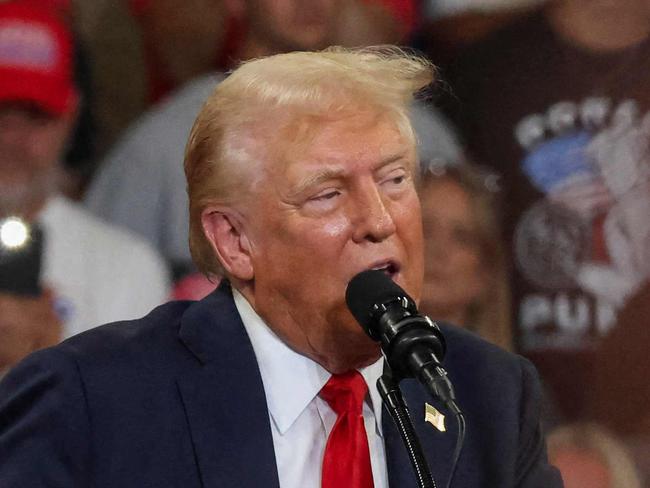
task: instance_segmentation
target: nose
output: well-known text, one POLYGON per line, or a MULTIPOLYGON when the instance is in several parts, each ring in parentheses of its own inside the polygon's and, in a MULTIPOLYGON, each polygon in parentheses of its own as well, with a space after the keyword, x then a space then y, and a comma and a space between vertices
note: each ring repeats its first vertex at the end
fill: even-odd
POLYGON ((396 232, 396 226, 390 208, 390 200, 385 196, 381 192, 377 185, 374 183, 365 185, 358 189, 357 194, 353 200, 355 218, 353 222, 354 226, 353 235, 353 241, 359 243, 366 241, 373 242, 381 242, 396 232))

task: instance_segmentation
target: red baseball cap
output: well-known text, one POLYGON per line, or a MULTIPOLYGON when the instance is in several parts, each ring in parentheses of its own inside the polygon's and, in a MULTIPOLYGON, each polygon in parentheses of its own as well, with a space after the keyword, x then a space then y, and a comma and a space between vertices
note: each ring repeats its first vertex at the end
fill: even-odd
POLYGON ((19 2, 11 1, 7 3, 0 2, 0 102, 9 101, 19 101, 32 102, 47 112, 57 115, 62 115, 68 112, 75 106, 78 96, 73 77, 73 42, 71 34, 66 25, 49 9, 19 2))

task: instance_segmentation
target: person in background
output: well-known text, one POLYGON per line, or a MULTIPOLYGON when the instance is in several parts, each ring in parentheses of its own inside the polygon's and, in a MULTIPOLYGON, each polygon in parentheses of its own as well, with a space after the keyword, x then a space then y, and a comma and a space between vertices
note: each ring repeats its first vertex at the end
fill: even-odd
POLYGON ((421 310, 435 320, 446 321, 472 330, 484 338, 508 350, 512 350, 513 344, 510 314, 510 286, 497 205, 498 180, 496 175, 490 174, 471 164, 444 165, 424 162, 419 190, 422 208, 425 249, 425 274, 421 310))
POLYGON ((29 352, 52 344, 104 321, 122 319, 143 313, 166 299, 168 292, 167 268, 159 255, 139 238, 101 222, 78 205, 59 195, 63 155, 74 124, 79 104, 79 93, 73 81, 73 45, 69 31, 54 12, 17 1, 0 3, 0 220, 6 224, 9 218, 20 219, 33 229, 34 241, 40 246, 25 269, 15 267, 21 255, 2 248, 0 255, 0 274, 16 273, 2 276, 3 288, 0 292, 0 370, 7 369, 29 352), (13 288, 33 269, 42 292, 24 295, 13 288))
POLYGON ((348 0, 341 5, 334 37, 334 44, 345 46, 363 46, 389 44, 402 44, 408 40, 416 25, 416 20, 418 16, 417 7, 415 0, 348 0))
POLYGON ((606 427, 629 446, 644 477, 650 482, 650 384, 647 373, 650 369, 650 335, 648 331, 648 317, 650 317, 650 282, 646 282, 626 303, 619 313, 616 326, 600 340, 597 346, 598 361, 594 368, 588 395, 588 412, 590 417, 606 427))
POLYGON ((229 19, 222 0, 188 0, 181 2, 174 0, 128 0, 131 11, 140 27, 145 57, 148 91, 148 101, 152 103, 160 100, 185 83, 200 75, 213 71, 220 60, 228 32, 229 19))
MULTIPOLYGON (((90 211, 107 220, 125 226, 147 238, 171 263, 176 279, 195 270, 191 260, 185 232, 188 228, 188 204, 182 169, 183 149, 193 122, 204 100, 222 78, 222 74, 216 73, 192 81, 165 102, 145 114, 130 128, 102 162, 98 172, 87 191, 85 202, 90 211)), ((229 13, 247 26, 246 33, 236 57, 242 60, 295 49, 312 50, 324 47, 333 42, 339 16, 340 0, 286 0, 282 2, 271 0, 228 0, 223 3, 229 13)), ((444 121, 424 104, 414 105, 412 116, 421 145, 420 156, 424 159, 458 160, 461 151, 454 135, 444 121)))
POLYGON ((129 124, 154 103, 197 75, 213 71, 222 55, 228 20, 223 13, 222 0, 193 0, 181 2, 168 0, 39 0, 43 2, 65 2, 73 26, 87 54, 93 95, 91 106, 96 125, 96 150, 100 157, 105 155, 129 124))
POLYGON ((456 101, 449 101, 449 112, 458 122, 472 159, 503 175, 504 223, 513 282, 513 317, 518 350, 536 364, 567 420, 581 419, 586 413, 590 379, 599 360, 598 343, 616 326, 619 313, 650 276, 650 126, 647 122, 650 115, 650 4, 645 0, 594 1, 590 0, 553 0, 507 25, 471 47, 457 58, 446 73, 456 101))
POLYGON ((576 423, 557 427, 550 432, 547 437, 549 461, 560 470, 564 483, 564 488, 640 488, 644 486, 637 468, 627 448, 613 435, 609 431, 598 424, 590 423, 576 423))
MULTIPOLYGON (((480 41, 491 33, 520 17, 525 13, 537 7, 541 0, 514 0, 503 5, 486 7, 483 2, 453 11, 445 12, 436 12, 431 9, 423 14, 420 25, 412 37, 411 44, 423 52, 443 71, 450 61, 454 60, 465 48, 480 41)), ((437 0, 432 1, 437 4, 437 0)))
POLYGON ((98 129, 94 104, 95 100, 91 59, 84 41, 76 30, 77 26, 74 21, 72 0, 20 0, 20 4, 36 9, 43 9, 49 11, 58 16, 71 32, 73 40, 73 50, 74 82, 79 94, 74 127, 71 135, 66 145, 66 150, 62 160, 64 170, 61 183, 61 192, 74 200, 78 200, 96 166, 98 160, 97 141, 98 129))
MULTIPOLYGON (((507 256, 501 225, 501 176, 483 167, 467 162, 451 165, 436 161, 421 162, 421 178, 419 188, 422 210, 425 251, 425 269, 421 311, 432 318, 466 328, 506 350, 512 350, 516 348, 511 313, 511 287, 507 256)), ((544 426, 555 425, 565 420, 552 391, 543 383, 542 418, 544 426)))

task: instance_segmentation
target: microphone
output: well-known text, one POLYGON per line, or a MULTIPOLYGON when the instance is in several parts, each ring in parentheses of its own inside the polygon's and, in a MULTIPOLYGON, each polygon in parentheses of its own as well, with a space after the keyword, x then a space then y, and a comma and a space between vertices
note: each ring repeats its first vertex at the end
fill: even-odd
POLYGON ((445 339, 437 324, 428 317, 419 314, 414 300, 384 272, 376 270, 368 270, 358 274, 349 282, 346 292, 346 303, 352 314, 370 338, 380 343, 383 354, 396 379, 416 378, 426 387, 433 396, 444 404, 455 414, 459 414, 460 410, 456 404, 454 389, 441 363, 446 351, 445 339))

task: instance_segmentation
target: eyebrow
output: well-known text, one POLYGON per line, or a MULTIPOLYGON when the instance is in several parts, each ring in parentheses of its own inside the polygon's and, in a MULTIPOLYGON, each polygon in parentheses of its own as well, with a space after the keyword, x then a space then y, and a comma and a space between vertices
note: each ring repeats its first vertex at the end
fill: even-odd
MULTIPOLYGON (((339 178, 344 175, 345 172, 343 168, 323 168, 308 176, 298 183, 289 195, 291 197, 299 195, 307 189, 313 186, 316 186, 325 181, 339 178)), ((373 173, 392 163, 400 160, 406 158, 408 152, 401 152, 399 153, 390 155, 382 160, 372 168, 373 173)))
POLYGON ((344 174, 344 170, 341 168, 324 168, 317 171, 301 180, 290 193, 290 197, 298 196, 310 187, 317 186, 323 182, 333 179, 339 178, 344 174))
POLYGON ((404 151, 402 152, 393 154, 385 158, 381 161, 373 168, 373 173, 381 169, 386 166, 402 159, 406 159, 408 151, 404 151))

